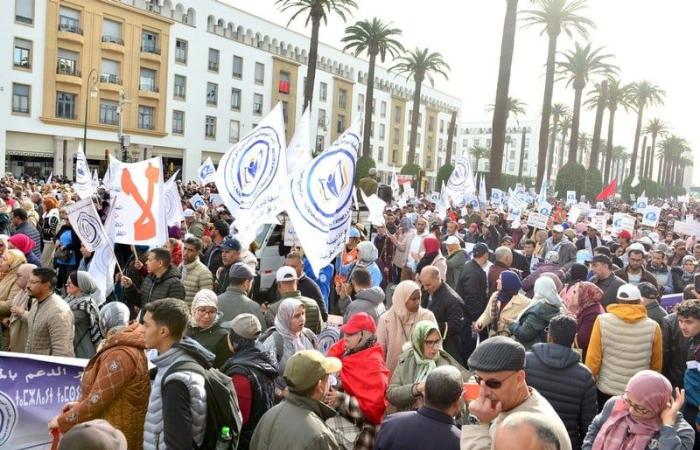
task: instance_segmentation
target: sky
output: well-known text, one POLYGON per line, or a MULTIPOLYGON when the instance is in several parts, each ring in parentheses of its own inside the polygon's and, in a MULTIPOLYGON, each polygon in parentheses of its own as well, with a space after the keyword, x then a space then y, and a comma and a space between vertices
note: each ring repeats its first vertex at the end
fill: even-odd
MULTIPOLYGON (((614 55, 612 62, 620 68, 620 78, 623 83, 645 80, 655 83, 666 92, 664 105, 646 109, 644 121, 658 116, 670 125, 672 132, 687 139, 693 151, 694 169, 693 184, 700 187, 700 124, 697 119, 700 96, 698 92, 699 65, 696 48, 700 35, 697 19, 700 15, 700 1, 687 0, 588 0, 584 14, 597 24, 589 38, 594 47, 604 47, 606 52, 614 55)), ((462 99, 462 122, 492 120, 492 114, 485 111, 485 106, 494 102, 500 53, 500 45, 506 0, 356 0, 359 7, 347 24, 334 17, 320 31, 320 41, 339 48, 346 25, 354 21, 376 17, 393 23, 403 31, 402 43, 408 48, 421 47, 440 52, 451 67, 449 80, 436 78, 436 88, 462 99)), ((539 120, 543 96, 547 41, 538 28, 524 28, 518 23, 509 95, 526 103, 528 108, 525 118, 539 120)), ((239 8, 285 26, 291 14, 280 13, 273 0, 221 0, 239 8)), ((615 144, 625 146, 629 154, 632 150, 637 113, 620 110, 616 113, 615 144)), ((555 86, 553 101, 573 105, 574 92, 559 81, 555 86)), ((583 110, 580 129, 592 135, 595 111, 583 110)), ((558 42, 558 50, 563 51, 573 48, 575 41, 562 34, 558 42)), ((291 29, 309 35, 302 19, 290 24, 291 29)), ((529 0, 519 0, 519 12, 535 7, 529 0)), ((603 137, 607 136, 607 113, 604 120, 603 137)), ((584 44, 585 39, 574 37, 584 44)))

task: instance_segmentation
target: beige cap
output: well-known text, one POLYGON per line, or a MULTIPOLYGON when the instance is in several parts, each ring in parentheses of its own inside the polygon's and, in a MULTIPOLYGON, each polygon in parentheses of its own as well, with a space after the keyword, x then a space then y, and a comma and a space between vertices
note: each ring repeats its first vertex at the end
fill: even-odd
POLYGON ((245 313, 237 315, 230 323, 231 329, 238 335, 246 339, 251 340, 255 340, 262 331, 261 324, 257 317, 252 314, 245 313))
POLYGON ((327 357, 315 350, 304 350, 298 352, 288 359, 284 372, 284 378, 292 392, 301 392, 305 391, 313 386, 327 374, 337 373, 341 370, 342 364, 339 359, 331 357, 327 357))

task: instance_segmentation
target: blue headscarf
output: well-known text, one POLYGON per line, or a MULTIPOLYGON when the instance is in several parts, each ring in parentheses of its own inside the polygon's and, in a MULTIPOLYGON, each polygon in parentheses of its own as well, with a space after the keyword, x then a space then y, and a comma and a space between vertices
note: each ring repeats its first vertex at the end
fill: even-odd
POLYGON ((512 271, 508 270, 501 272, 500 276, 501 282, 501 290, 497 294, 497 300, 505 303, 509 302, 513 296, 517 294, 522 287, 522 283, 518 275, 512 271))

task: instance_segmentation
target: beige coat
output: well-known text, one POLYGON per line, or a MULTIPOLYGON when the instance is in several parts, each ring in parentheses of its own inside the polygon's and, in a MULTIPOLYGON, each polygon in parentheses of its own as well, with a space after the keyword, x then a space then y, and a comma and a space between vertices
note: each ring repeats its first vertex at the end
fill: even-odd
POLYGON ((181 280, 185 290, 185 302, 191 304, 196 293, 203 289, 213 289, 213 276, 206 265, 197 259, 193 262, 186 265, 183 263, 181 270, 181 280))
POLYGON ((53 294, 40 302, 33 300, 31 309, 28 315, 28 331, 26 348, 25 353, 44 355, 74 357, 74 349, 73 345, 74 335, 74 318, 69 306, 60 296, 53 294))
MULTIPOLYGON (((521 311, 527 307, 531 300, 523 295, 517 293, 503 309, 500 314, 496 332, 489 330, 489 336, 497 335, 510 337, 509 323, 516 320, 521 311)), ((488 302, 483 312, 477 321, 477 324, 482 327, 488 329, 492 321, 492 308, 493 302, 497 302, 497 292, 494 292, 488 302)))
POLYGON ((27 309, 30 299, 28 291, 24 290, 20 290, 12 300, 9 306, 18 306, 25 310, 22 315, 16 315, 12 314, 10 317, 9 336, 9 350, 12 352, 25 352, 28 332, 28 319, 29 313, 27 309))

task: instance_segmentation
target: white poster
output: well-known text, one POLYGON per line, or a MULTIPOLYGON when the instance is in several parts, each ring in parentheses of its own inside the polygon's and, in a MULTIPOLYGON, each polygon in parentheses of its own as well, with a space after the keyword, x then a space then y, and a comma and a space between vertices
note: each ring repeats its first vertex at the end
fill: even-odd
POLYGON ((196 210, 201 207, 206 207, 206 203, 204 199, 198 194, 194 194, 189 200, 189 202, 193 209, 196 210))
POLYGON ((501 205, 503 204, 504 196, 504 192, 499 189, 493 188, 492 187, 491 196, 491 201, 493 205, 501 205))
POLYGON ((92 178, 90 170, 84 153, 82 149, 82 143, 80 143, 76 155, 76 170, 75 177, 76 181, 73 185, 74 189, 80 198, 83 199, 91 197, 94 193, 92 178))
POLYGON ((575 224, 578 220, 578 219, 582 212, 580 207, 576 206, 572 206, 569 211, 568 218, 568 222, 575 224))
POLYGON ((163 199, 164 206, 163 211, 165 215, 164 221, 168 226, 179 225, 184 219, 184 213, 182 207, 181 199, 175 179, 177 172, 164 184, 164 195, 163 199))
POLYGON ((623 230, 626 230, 632 233, 634 232, 635 218, 624 213, 613 213, 612 232, 618 233, 623 230))
POLYGON ((198 172, 198 179, 201 185, 215 182, 215 176, 216 170, 211 158, 212 157, 208 157, 203 164, 199 167, 198 172))
POLYGON ((591 217, 590 225, 600 233, 604 233, 606 230, 607 224, 606 217, 604 216, 593 216, 595 217, 591 217))
MULTIPOLYGON (((372 224, 376 226, 381 226, 385 225, 384 211, 387 203, 381 200, 375 193, 368 197, 361 189, 358 189, 365 205, 367 206, 369 213, 367 220, 372 224)), ((439 195, 438 193, 437 205, 440 201, 439 195)))
POLYGON ((392 188, 393 197, 396 198, 398 197, 400 193, 399 188, 399 184, 397 178, 396 172, 394 171, 391 178, 390 184, 391 190, 392 188))
POLYGON ((682 235, 689 236, 694 236, 700 239, 700 222, 692 221, 694 222, 685 222, 678 220, 674 222, 674 232, 682 235))
POLYGON ((641 196, 637 199, 636 203, 635 208, 638 212, 642 212, 647 209, 648 205, 648 200, 645 196, 641 196))
POLYGON ((552 205, 547 202, 540 202, 537 207, 537 211, 538 213, 543 215, 550 216, 553 208, 553 205, 552 205))
POLYGON ((644 211, 643 215, 642 224, 644 226, 648 226, 654 228, 656 227, 660 218, 661 210, 659 207, 647 206, 644 211))
POLYGON ((573 205, 577 203, 576 191, 567 191, 566 202, 567 205, 573 205))
POLYGON ((542 230, 546 230, 549 218, 547 215, 542 214, 535 212, 530 212, 527 221, 527 225, 542 230))
POLYGON ((302 115, 296 127, 295 132, 290 141, 287 148, 286 162, 287 166, 287 174, 291 175, 306 166, 312 159, 310 131, 310 110, 308 107, 302 115))
POLYGON ((447 192, 453 202, 461 202, 465 194, 472 194, 476 192, 476 186, 471 166, 470 160, 468 156, 463 156, 456 161, 453 171, 447 182, 446 186, 447 192))

